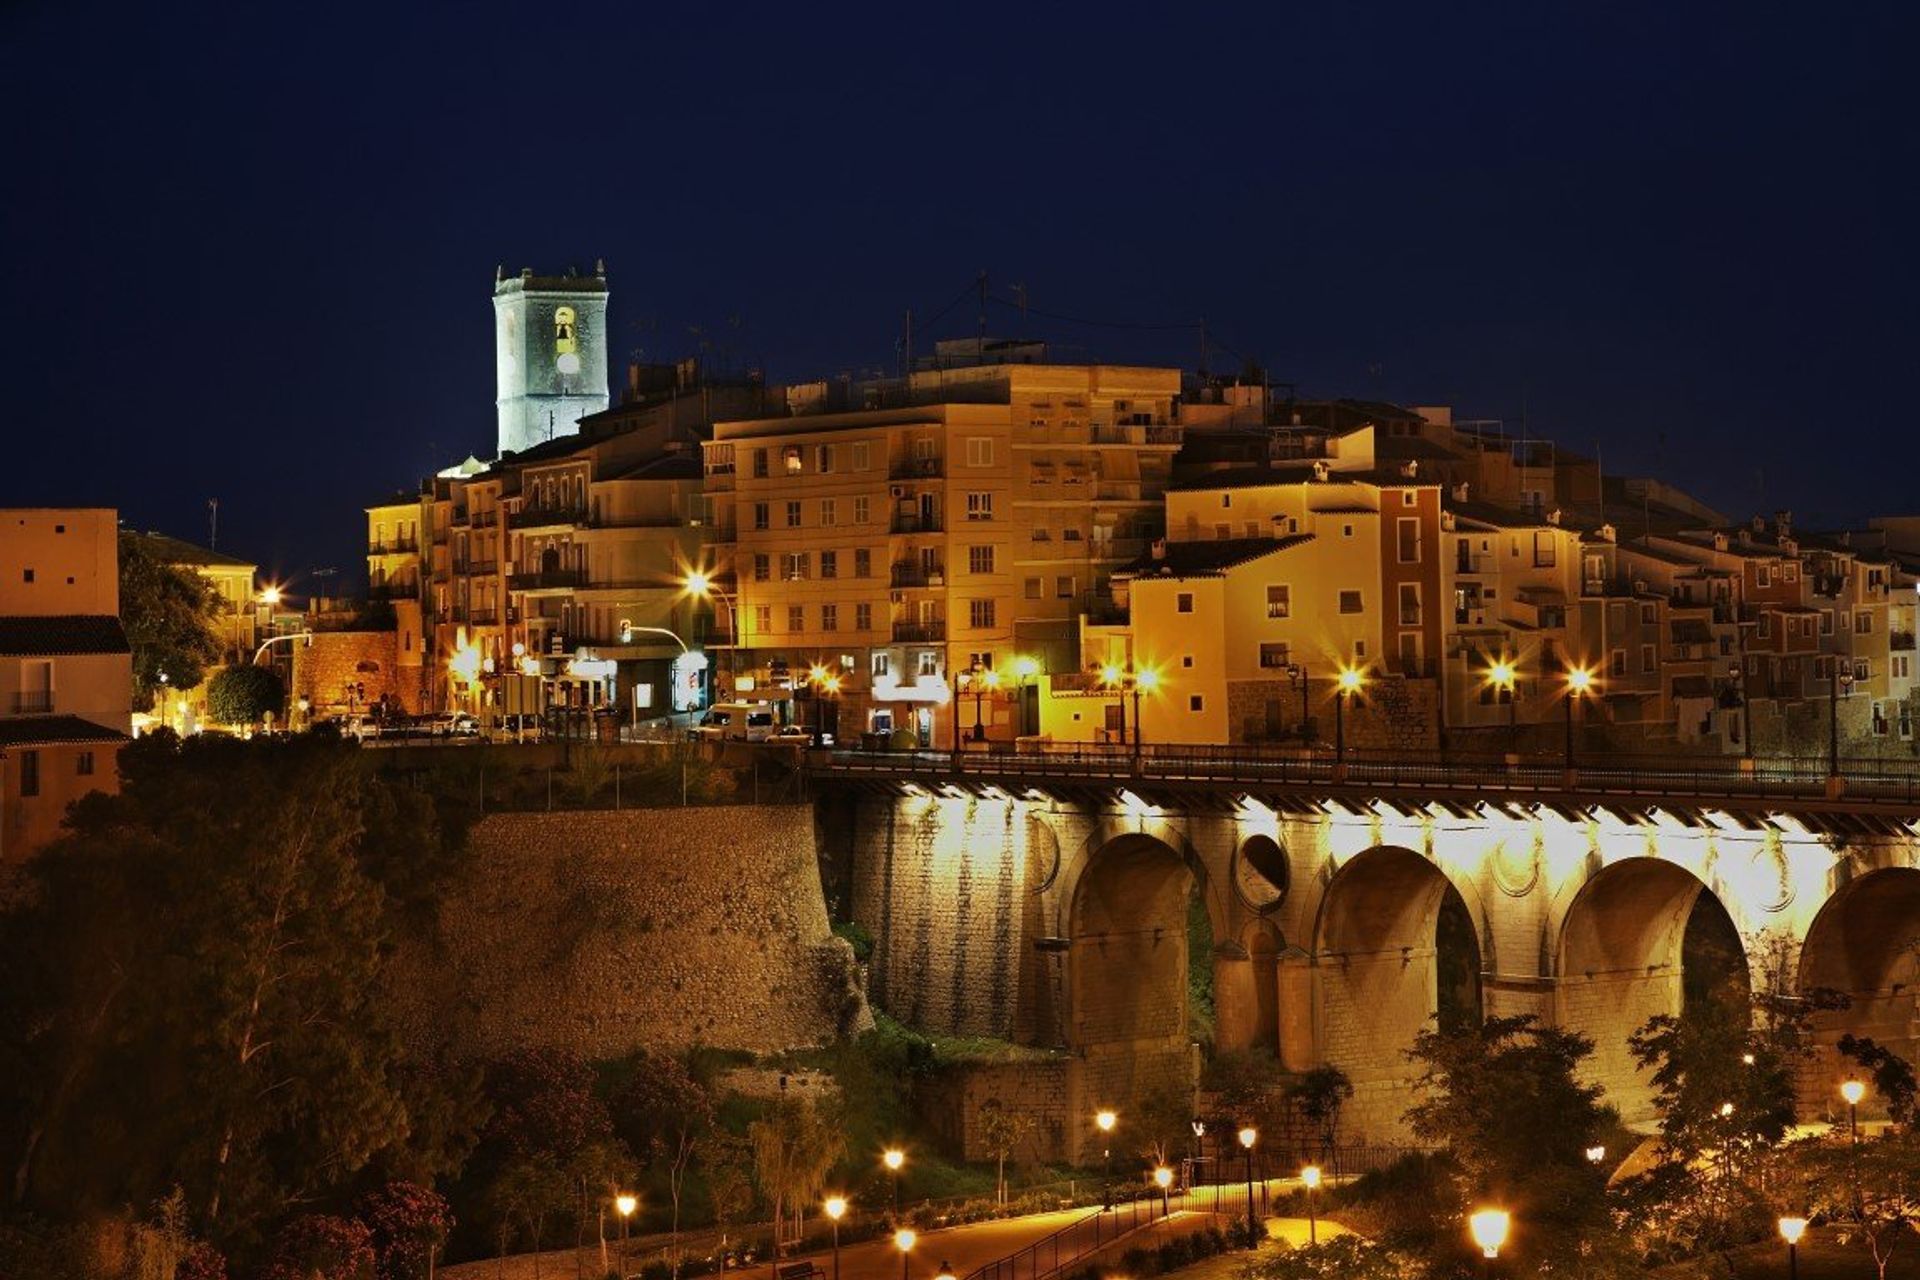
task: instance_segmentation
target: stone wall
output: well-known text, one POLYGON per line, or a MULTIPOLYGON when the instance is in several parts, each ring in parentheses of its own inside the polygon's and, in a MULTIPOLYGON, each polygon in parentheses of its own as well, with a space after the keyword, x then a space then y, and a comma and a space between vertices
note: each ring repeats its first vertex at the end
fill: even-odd
MULTIPOLYGON (((1344 710, 1345 740, 1350 748, 1375 750, 1432 751, 1440 746, 1440 699, 1437 681, 1380 675, 1368 681, 1364 693, 1351 699, 1344 710)), ((1275 679, 1234 681, 1228 685, 1229 732, 1234 742, 1296 741, 1303 703, 1298 686, 1283 676, 1275 679)), ((1337 735, 1333 680, 1311 679, 1307 702, 1317 740, 1331 744, 1337 735)))
POLYGON ((566 1047, 596 1059, 618 1056, 640 1047, 667 1049, 701 1045, 762 1051, 818 1044, 871 1025, 850 947, 830 932, 815 861, 812 810, 805 806, 726 807, 490 815, 473 828, 467 872, 442 903, 433 936, 405 939, 395 963, 411 1039, 487 1057, 520 1046, 566 1047))
POLYGON ((922 1089, 920 1112, 949 1150, 973 1161, 992 1161, 981 1126, 982 1111, 991 1103, 1035 1119, 1034 1126, 1009 1158, 1011 1163, 1035 1163, 1066 1159, 1072 1129, 1085 1125, 1081 1062, 1061 1054, 1021 1062, 962 1064, 948 1069, 922 1089))
POLYGON ((404 677, 398 664, 398 633, 394 631, 324 631, 313 633, 310 644, 294 643, 290 705, 297 705, 300 698, 308 699, 315 717, 362 711, 386 698, 408 712, 418 711, 419 666, 409 667, 404 677))

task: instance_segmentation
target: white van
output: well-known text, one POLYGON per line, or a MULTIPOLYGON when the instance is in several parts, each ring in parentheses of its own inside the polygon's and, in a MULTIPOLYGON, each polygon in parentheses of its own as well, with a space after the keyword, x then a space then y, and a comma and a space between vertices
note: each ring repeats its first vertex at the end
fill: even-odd
POLYGON ((754 742, 764 741, 775 729, 773 712, 763 704, 739 703, 718 703, 708 711, 694 731, 696 737, 708 740, 728 740, 754 742))

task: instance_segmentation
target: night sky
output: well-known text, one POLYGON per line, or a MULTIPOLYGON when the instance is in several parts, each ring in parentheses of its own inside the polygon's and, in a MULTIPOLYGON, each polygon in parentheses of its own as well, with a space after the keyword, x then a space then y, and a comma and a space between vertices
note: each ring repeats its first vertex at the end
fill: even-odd
MULTIPOLYGON (((639 4, 104 6, 1 4, 0 361, 6 395, 0 505, 113 504, 133 523, 205 541, 207 498, 220 499, 220 545, 297 580, 317 566, 362 573, 363 503, 493 443, 491 287, 495 268, 609 265, 614 364, 700 352, 783 380, 892 368, 904 310, 930 319, 987 270, 995 294, 1023 284, 1034 310, 1111 322, 1097 327, 990 308, 991 332, 1055 340, 1067 355, 1198 365, 1204 316, 1216 371, 1253 358, 1309 395, 1378 396, 1510 420, 1626 471, 1668 475, 1738 516, 1790 505, 1804 524, 1919 510, 1920 425, 1909 377, 1918 343, 1912 6, 1362 5, 1170 6, 1163 15, 1030 5, 746 8, 639 4)), ((974 332, 978 306, 964 300, 919 341, 974 332)))

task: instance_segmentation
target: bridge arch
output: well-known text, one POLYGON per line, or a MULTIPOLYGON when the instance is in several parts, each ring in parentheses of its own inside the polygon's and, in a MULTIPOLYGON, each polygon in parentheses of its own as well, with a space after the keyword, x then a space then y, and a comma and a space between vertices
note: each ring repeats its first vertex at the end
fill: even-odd
MULTIPOLYGON (((1890 867, 1866 871, 1841 885, 1816 914, 1801 949, 1798 977, 1800 991, 1828 988, 1848 996, 1849 1007, 1815 1014, 1816 1067, 1807 1076, 1802 1102, 1811 1113, 1833 1112, 1841 1080, 1857 1071, 1833 1047, 1844 1034, 1871 1038, 1911 1062, 1920 1054, 1920 868, 1890 867)), ((1884 1115, 1884 1102, 1870 1091, 1861 1109, 1872 1115, 1884 1115)))
POLYGON ((1476 1025, 1483 1017, 1481 935, 1467 898, 1439 866, 1410 848, 1377 845, 1350 858, 1328 881, 1316 921, 1314 961, 1318 978, 1320 1043, 1325 1061, 1346 1071, 1355 1088, 1354 1117, 1360 1127, 1375 1134, 1399 1131, 1413 1073, 1404 1055, 1417 1034, 1437 1018, 1443 1025, 1476 1025))
MULTIPOLYGON (((1066 1043, 1082 1060, 1083 1111, 1109 1107, 1126 1115, 1155 1093, 1192 1091, 1195 1061, 1189 1022, 1189 921, 1196 897, 1207 900, 1205 870, 1183 838, 1163 830, 1109 830, 1076 864, 1062 887, 1067 948, 1066 1043)), ((1210 903, 1206 909, 1210 926, 1218 926, 1210 903)), ((1091 1139, 1091 1133, 1079 1134, 1081 1144, 1091 1139)))
POLYGON ((1678 1014, 1690 1001, 1748 998, 1750 979, 1744 946, 1736 925, 1718 896, 1693 872, 1674 862, 1651 856, 1632 856, 1601 868, 1581 885, 1564 914, 1559 937, 1555 1012, 1560 1025, 1592 1038, 1595 1048, 1587 1069, 1588 1079, 1606 1089, 1606 1098, 1629 1124, 1645 1125, 1654 1119, 1652 1087, 1632 1058, 1627 1039, 1654 1014, 1678 1014))

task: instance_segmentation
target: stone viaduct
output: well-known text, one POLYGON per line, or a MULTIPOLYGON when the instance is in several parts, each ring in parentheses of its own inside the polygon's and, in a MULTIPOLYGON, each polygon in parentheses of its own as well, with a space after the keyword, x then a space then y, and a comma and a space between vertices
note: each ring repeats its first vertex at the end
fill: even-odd
POLYGON ((1156 787, 1147 781, 1075 784, 929 775, 824 779, 821 800, 853 916, 875 936, 869 988, 876 1003, 918 1028, 1059 1048, 1056 1152, 1071 1159, 1092 1141, 1091 1116, 1098 1107, 1125 1109, 1158 1088, 1192 1088, 1199 1056, 1188 1031, 1189 963, 1211 964, 1219 1047, 1267 1046, 1288 1070, 1336 1064, 1356 1086, 1342 1129, 1375 1142, 1402 1139, 1413 1074, 1403 1052, 1434 1016, 1533 1013, 1593 1037, 1592 1076, 1631 1125, 1651 1122, 1651 1094, 1626 1049, 1631 1030, 1716 984, 1844 990, 1851 1007, 1819 1017, 1820 1052, 1802 1087, 1810 1114, 1830 1107, 1841 1067, 1830 1045, 1847 1031, 1870 1035, 1911 1057, 1920 1045, 1920 805, 1769 804, 1758 798, 1653 802, 1452 789, 1156 787), (1204 911, 1212 946, 1190 958, 1189 911, 1204 911))

